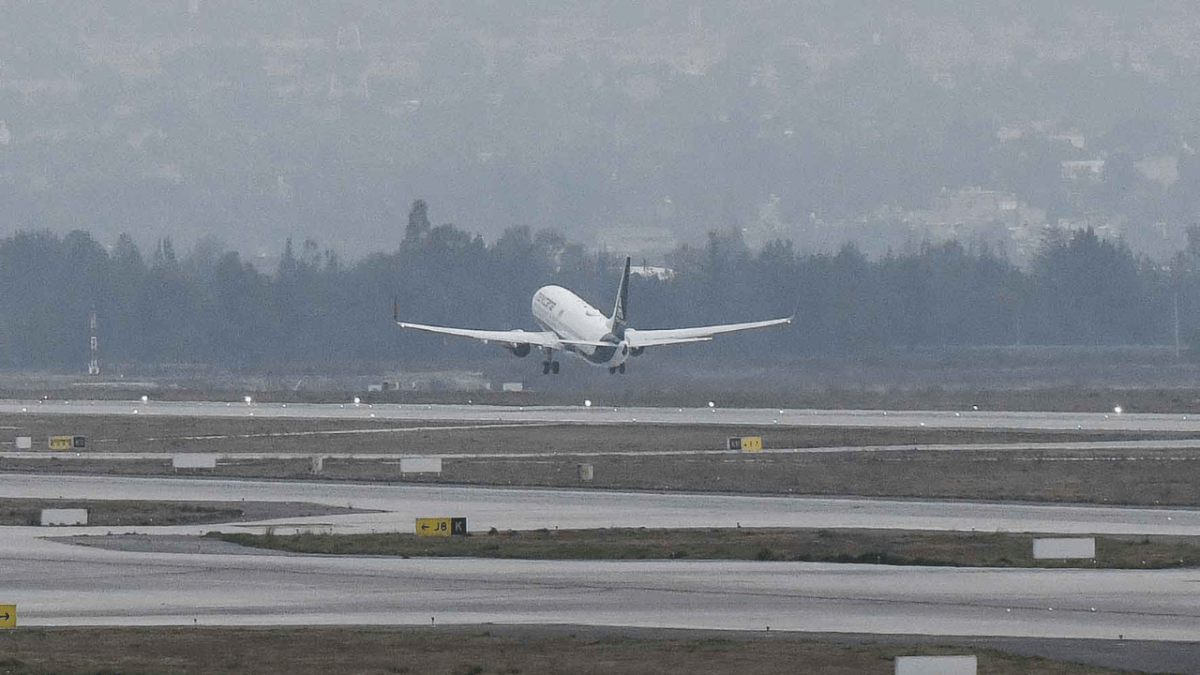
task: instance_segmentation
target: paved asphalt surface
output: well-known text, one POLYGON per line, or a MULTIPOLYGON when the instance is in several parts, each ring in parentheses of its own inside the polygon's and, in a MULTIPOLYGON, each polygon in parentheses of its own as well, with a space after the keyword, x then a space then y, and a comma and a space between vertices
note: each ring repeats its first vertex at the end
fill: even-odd
MULTIPOLYGON (((1189 535, 1200 533, 1200 511, 1180 508, 1145 508, 865 499, 501 488, 458 486, 352 484, 323 482, 121 477, 107 476, 0 474, 0 495, 12 498, 69 498, 105 500, 240 501, 304 502, 381 511, 316 519, 343 533, 413 531, 415 517, 450 515, 467 517, 470 531, 553 528, 572 529, 614 527, 681 528, 734 527, 859 528, 925 530, 1037 532, 1068 534, 1189 535)), ((209 525, 196 531, 217 529, 209 525)))
POLYGON ((171 415, 197 417, 241 417, 411 420, 415 421, 596 423, 722 424, 910 428, 916 427, 977 429, 1190 432, 1200 433, 1200 415, 1125 414, 1111 413, 1046 413, 983 411, 950 412, 757 409, 722 408, 715 401, 712 408, 613 408, 596 403, 590 406, 539 407, 384 404, 294 404, 227 402, 102 401, 0 401, 0 413, 34 412, 38 413, 171 415))
MULTIPOLYGON (((0 602, 17 602, 21 625, 217 625, 461 623, 575 624, 669 628, 952 636, 981 640, 1016 639, 1014 650, 1050 645, 1038 652, 1094 655, 1092 661, 1145 669, 1200 673, 1200 570, 1141 571, 960 569, 802 563, 664 561, 566 562, 259 555, 221 552, 154 552, 113 550, 48 541, 45 528, 0 528, 0 602)), ((732 526, 861 527, 1097 533, 1193 534, 1200 532, 1200 513, 1184 510, 727 496, 273 482, 10 475, 0 477, 0 495, 11 497, 305 501, 380 510, 384 513, 321 517, 321 523, 342 531, 410 530, 415 516, 467 515, 472 529, 606 526, 689 527, 732 526)), ((762 423, 873 426, 954 426, 975 428, 1200 431, 1200 420, 1181 416, 973 413, 896 413, 840 411, 524 409, 382 406, 274 406, 209 404, 0 402, 0 413, 36 407, 37 412, 200 415, 255 415, 353 418, 373 414, 390 419, 621 422, 632 419, 665 423, 762 423)), ((183 535, 221 528, 119 528, 148 534, 183 535)), ((53 534, 103 534, 111 528, 64 528, 53 534)))

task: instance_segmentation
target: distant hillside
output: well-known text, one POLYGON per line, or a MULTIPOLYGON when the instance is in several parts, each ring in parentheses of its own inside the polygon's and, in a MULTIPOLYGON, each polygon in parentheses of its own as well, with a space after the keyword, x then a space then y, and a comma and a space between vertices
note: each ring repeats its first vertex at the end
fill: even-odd
MULTIPOLYGON (((672 243, 701 242, 706 231, 739 227, 751 243, 792 238, 800 250, 832 250, 851 239, 873 254, 949 237, 954 225, 924 216, 940 195, 965 190, 987 191, 1045 213, 1047 223, 1088 224, 1162 260, 1183 245, 1183 229, 1200 215, 1197 122, 1200 98, 1200 16, 1189 3, 924 1, 835 3, 755 2, 439 2, 233 0, 0 2, 0 235, 28 228, 87 229, 108 245, 126 231, 145 247, 168 235, 185 248, 209 234, 250 255, 276 255, 284 238, 314 239, 350 258, 399 245, 409 204, 417 196, 436 204, 449 222, 493 240, 512 225, 554 229, 588 245, 619 241, 659 254, 672 243), (1086 180, 1064 173, 1063 162, 1092 162, 1098 170, 1086 180)), ((1030 222, 985 216, 969 237, 1006 251, 1039 238, 1030 222)))

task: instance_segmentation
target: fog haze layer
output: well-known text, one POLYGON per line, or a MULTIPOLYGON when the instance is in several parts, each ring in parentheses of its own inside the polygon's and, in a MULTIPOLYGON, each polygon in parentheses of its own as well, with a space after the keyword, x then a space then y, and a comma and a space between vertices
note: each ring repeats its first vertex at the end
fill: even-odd
POLYGON ((85 229, 109 246, 125 231, 145 248, 167 236, 185 250, 207 234, 248 256, 278 256, 285 238, 313 239, 351 259, 398 246, 411 200, 422 197, 448 222, 493 241, 512 225, 557 230, 575 242, 653 257, 735 226, 754 245, 790 238, 800 251, 831 250, 854 240, 870 254, 952 239, 993 247, 1019 263, 1032 259, 1046 226, 1091 226, 1105 238, 1124 238, 1135 250, 1164 261, 1184 245, 1183 231, 1200 209, 1196 113, 1200 106, 1200 11, 1185 2, 752 2, 337 2, 177 0, 170 2, 0 2, 0 232, 85 229))

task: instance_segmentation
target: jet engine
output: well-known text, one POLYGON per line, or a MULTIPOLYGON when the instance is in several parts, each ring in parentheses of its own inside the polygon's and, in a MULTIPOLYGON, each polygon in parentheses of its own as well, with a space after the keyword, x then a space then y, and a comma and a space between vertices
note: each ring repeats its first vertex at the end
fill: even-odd
POLYGON ((529 355, 531 351, 531 345, 528 343, 513 343, 511 344, 506 344, 505 348, 509 350, 515 357, 524 357, 529 355))

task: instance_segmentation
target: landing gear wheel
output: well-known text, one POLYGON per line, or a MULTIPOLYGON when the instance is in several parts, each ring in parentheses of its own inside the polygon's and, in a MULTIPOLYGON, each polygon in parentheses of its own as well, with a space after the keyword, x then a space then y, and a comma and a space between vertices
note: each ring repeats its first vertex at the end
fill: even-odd
POLYGON ((617 372, 617 368, 615 367, 609 367, 609 370, 608 368, 610 375, 615 373, 617 372))
POLYGON ((626 372, 626 366, 623 362, 618 368, 618 369, 621 374, 625 374, 626 372))
POLYGON ((558 361, 554 361, 551 365, 551 369, 554 375, 559 374, 560 367, 560 363, 558 361))
POLYGON ((542 363, 543 369, 543 375, 549 374, 551 365, 549 361, 547 361, 542 363))

